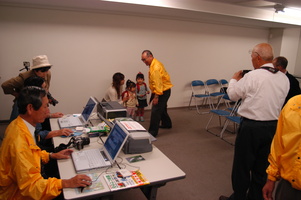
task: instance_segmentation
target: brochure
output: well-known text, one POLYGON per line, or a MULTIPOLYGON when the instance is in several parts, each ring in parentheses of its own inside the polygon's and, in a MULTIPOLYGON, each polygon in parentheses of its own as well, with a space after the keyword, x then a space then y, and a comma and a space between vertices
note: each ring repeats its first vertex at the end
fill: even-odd
POLYGON ((119 190, 127 188, 135 187, 143 185, 149 184, 149 182, 139 170, 136 171, 131 171, 132 175, 131 176, 123 177, 117 172, 109 174, 104 175, 104 178, 109 187, 111 191, 119 190))

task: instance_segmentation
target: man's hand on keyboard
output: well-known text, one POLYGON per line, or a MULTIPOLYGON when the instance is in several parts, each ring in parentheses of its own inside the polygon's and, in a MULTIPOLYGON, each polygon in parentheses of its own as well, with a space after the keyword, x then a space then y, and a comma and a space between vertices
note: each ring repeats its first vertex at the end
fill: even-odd
POLYGON ((60 151, 57 153, 55 153, 51 154, 51 158, 54 159, 66 159, 70 158, 70 156, 73 151, 72 149, 65 149, 61 151, 60 151))

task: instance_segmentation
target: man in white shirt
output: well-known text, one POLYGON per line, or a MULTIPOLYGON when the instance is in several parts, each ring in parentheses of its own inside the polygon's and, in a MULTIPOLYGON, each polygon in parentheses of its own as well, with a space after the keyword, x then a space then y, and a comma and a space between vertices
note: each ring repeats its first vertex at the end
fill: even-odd
POLYGON ((272 139, 275 133, 279 114, 289 89, 289 81, 285 75, 274 68, 272 63, 273 59, 273 50, 270 44, 262 43, 255 46, 251 53, 252 63, 255 70, 253 70, 242 77, 242 71, 235 73, 229 83, 227 92, 231 100, 243 100, 238 110, 238 114, 242 116, 242 119, 235 143, 235 149, 232 173, 232 187, 234 191, 230 197, 220 196, 220 200, 263 200, 262 189, 266 181, 267 176, 265 171, 268 165, 268 156, 272 139))

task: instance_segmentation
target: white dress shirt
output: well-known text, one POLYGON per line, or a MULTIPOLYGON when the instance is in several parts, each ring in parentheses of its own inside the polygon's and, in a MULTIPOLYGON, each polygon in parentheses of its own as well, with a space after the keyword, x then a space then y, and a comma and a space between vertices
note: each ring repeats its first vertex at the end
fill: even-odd
POLYGON ((22 119, 26 125, 31 134, 34 139, 36 143, 36 145, 38 141, 36 141, 35 136, 35 127, 33 126, 25 120, 22 118, 22 119))
MULTIPOLYGON (((279 71, 275 73, 275 74, 265 69, 259 69, 261 68, 248 72, 244 77, 238 81, 234 79, 230 80, 227 92, 231 100, 237 100, 242 99, 242 103, 238 110, 238 114, 246 118, 259 121, 264 121, 277 120, 282 107, 289 90, 289 81, 285 74, 279 71)), ((273 63, 268 63, 261 66, 268 67, 273 67, 273 63)))

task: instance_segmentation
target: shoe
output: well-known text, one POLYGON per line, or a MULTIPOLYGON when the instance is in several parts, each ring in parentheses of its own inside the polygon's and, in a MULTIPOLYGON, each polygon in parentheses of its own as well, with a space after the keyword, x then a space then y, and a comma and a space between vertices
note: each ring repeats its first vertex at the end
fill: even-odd
POLYGON ((142 122, 144 122, 144 117, 142 115, 140 118, 141 123, 142 122))
POLYGON ((159 132, 156 132, 148 130, 148 131, 153 137, 157 137, 158 133, 159 132))
POLYGON ((171 126, 159 126, 159 128, 166 129, 171 129, 173 127, 171 126))
POLYGON ((223 195, 219 197, 219 200, 228 200, 230 198, 225 196, 223 196, 223 195))
POLYGON ((137 116, 136 119, 136 121, 139 121, 139 116, 137 116))

